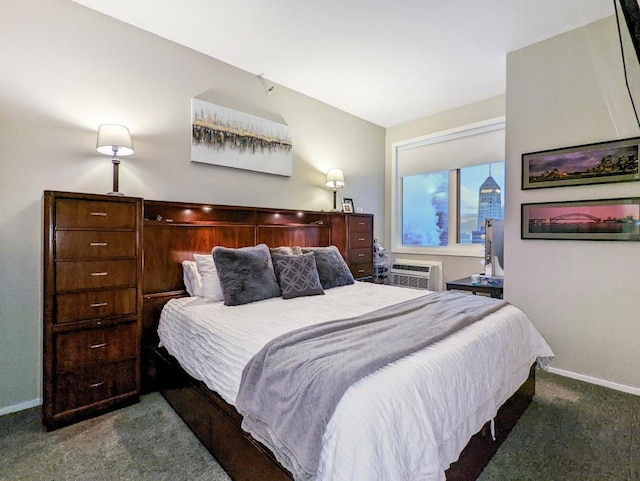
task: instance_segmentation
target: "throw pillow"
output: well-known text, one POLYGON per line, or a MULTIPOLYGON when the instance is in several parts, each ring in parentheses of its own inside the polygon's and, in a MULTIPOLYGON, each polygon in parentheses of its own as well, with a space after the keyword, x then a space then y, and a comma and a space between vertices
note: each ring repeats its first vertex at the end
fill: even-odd
POLYGON ((224 304, 230 306, 240 305, 264 299, 280 296, 280 289, 277 282, 269 250, 265 243, 254 247, 234 248, 217 247, 213 248, 213 256, 220 280, 224 299, 224 304))
POLYGON ((324 294, 320 281, 315 260, 315 255, 309 251, 309 253, 297 255, 277 254, 272 254, 276 274, 283 298, 288 299, 305 296, 320 295, 324 294))
POLYGON ((332 245, 325 247, 302 247, 303 253, 312 252, 315 254, 315 259, 320 280, 323 289, 327 289, 340 286, 353 284, 355 282, 353 276, 337 247, 332 245))

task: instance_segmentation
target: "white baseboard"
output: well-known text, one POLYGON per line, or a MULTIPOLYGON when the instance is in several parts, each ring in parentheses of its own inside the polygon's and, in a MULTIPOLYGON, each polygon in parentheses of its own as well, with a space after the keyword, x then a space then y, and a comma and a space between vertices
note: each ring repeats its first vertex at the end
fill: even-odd
POLYGON ((0 409, 0 416, 16 412, 35 407, 42 404, 42 399, 38 398, 33 400, 5 407, 0 409))
POLYGON ((633 387, 604 380, 556 368, 548 367, 545 369, 552 373, 593 384, 598 385, 619 391, 635 395, 640 396, 640 388, 633 387))

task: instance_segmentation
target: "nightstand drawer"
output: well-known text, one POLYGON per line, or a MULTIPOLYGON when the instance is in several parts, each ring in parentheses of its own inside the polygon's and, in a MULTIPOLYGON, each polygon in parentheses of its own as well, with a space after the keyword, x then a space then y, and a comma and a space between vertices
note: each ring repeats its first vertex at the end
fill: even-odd
POLYGON ((350 223, 350 232, 366 232, 371 233, 373 230, 373 218, 370 216, 360 216, 356 214, 351 214, 350 223))
POLYGON ((57 335, 55 344, 57 357, 56 371, 60 373, 83 369, 94 369, 99 364, 123 360, 137 357, 137 348, 136 324, 132 323, 119 326, 107 328, 91 329, 61 334, 57 335))
POLYGON ((367 263, 365 264, 350 264, 349 267, 355 279, 367 277, 373 277, 373 263, 367 263))
POLYGON ((349 235, 349 240, 351 248, 373 248, 373 242, 372 237, 370 232, 354 232, 349 235))
POLYGON ((120 289, 93 291, 56 295, 56 314, 54 322, 59 323, 66 323, 95 318, 130 315, 136 313, 136 288, 129 288, 125 289, 120 289))
POLYGON ((136 255, 136 232, 77 231, 58 231, 56 234, 56 259, 63 260, 106 258, 121 258, 125 257, 134 258, 136 255))
POLYGON ((135 230, 136 226, 136 206, 132 203, 69 199, 59 199, 56 204, 56 215, 55 224, 57 229, 66 228, 94 228, 117 229, 126 229, 135 230))
POLYGON ((56 288, 57 292, 99 288, 127 287, 136 285, 136 271, 137 269, 136 260, 114 260, 110 261, 91 261, 85 262, 81 261, 59 262, 56 263, 56 288))
POLYGON ((131 393, 137 391, 136 370, 136 361, 132 359, 121 362, 112 363, 94 367, 91 371, 72 372, 58 376, 55 394, 55 407, 57 412, 63 412, 91 405, 101 401, 131 393))
POLYGON ((361 262, 363 263, 367 262, 372 263, 373 259, 373 253, 371 248, 367 248, 365 249, 351 249, 348 254, 350 264, 351 263, 357 263, 361 262))

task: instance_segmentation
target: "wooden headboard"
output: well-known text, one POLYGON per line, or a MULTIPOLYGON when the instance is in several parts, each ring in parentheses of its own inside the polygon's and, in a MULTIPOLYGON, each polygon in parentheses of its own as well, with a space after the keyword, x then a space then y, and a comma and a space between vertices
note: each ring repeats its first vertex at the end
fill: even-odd
POLYGON ((142 328, 143 386, 149 382, 144 376, 153 376, 151 363, 148 353, 151 347, 157 344, 157 322, 162 308, 169 299, 187 295, 183 285, 182 260, 193 260, 192 253, 211 253, 213 246, 242 247, 266 243, 269 247, 286 246, 324 246, 332 244, 331 213, 250 207, 144 200, 143 251, 143 324, 142 328))
POLYGON ((143 294, 148 295, 180 291, 184 289, 181 264, 183 260, 193 260, 192 253, 211 253, 213 246, 242 247, 266 243, 270 248, 283 245, 322 246, 331 244, 330 213, 200 204, 145 200, 143 239, 144 261, 143 294))

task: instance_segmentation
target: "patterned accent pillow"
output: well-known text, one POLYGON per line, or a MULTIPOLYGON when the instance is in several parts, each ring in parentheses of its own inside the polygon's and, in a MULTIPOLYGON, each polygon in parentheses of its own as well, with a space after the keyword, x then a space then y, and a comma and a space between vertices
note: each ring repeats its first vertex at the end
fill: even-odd
POLYGON ((224 304, 228 306, 240 305, 273 297, 280 297, 280 291, 275 274, 269 250, 265 243, 253 247, 235 248, 228 248, 216 246, 212 251, 213 257, 220 281, 224 298, 224 304))
POLYGON ((333 245, 325 247, 302 247, 303 253, 314 252, 318 272, 321 284, 325 290, 330 288, 347 285, 354 284, 355 280, 345 261, 337 247, 333 245))
POLYGON ((272 257, 276 274, 283 298, 288 299, 305 296, 325 295, 321 285, 315 261, 315 255, 311 253, 297 255, 283 254, 276 254, 272 253, 272 257))

